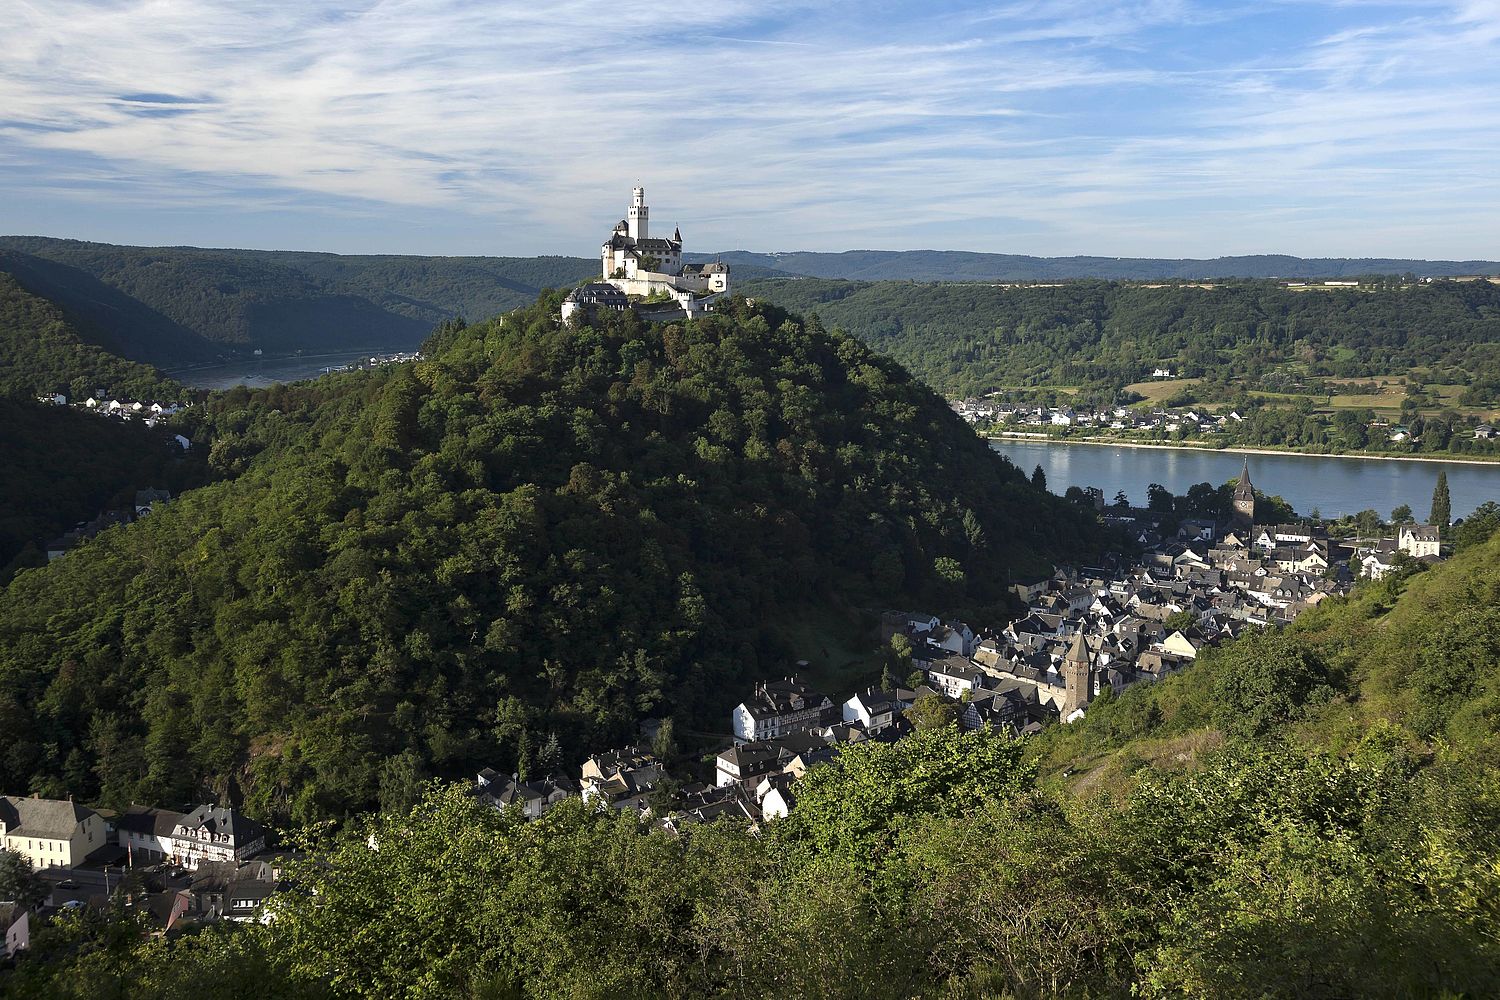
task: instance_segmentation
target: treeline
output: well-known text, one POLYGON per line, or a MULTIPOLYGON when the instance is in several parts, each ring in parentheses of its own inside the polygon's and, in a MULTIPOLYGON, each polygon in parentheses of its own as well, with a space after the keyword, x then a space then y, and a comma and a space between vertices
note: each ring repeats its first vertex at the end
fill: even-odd
POLYGON ((513 766, 522 748, 557 733, 570 758, 634 738, 638 721, 652 715, 717 729, 745 686, 812 654, 786 639, 792 627, 845 628, 865 610, 909 603, 995 615, 1010 573, 1048 569, 1055 558, 1090 555, 1103 543, 1091 515, 1038 490, 969 431, 931 391, 870 348, 770 307, 736 303, 694 324, 648 327, 629 314, 577 329, 558 326, 556 296, 492 323, 446 326, 426 347, 431 361, 259 391, 232 390, 189 412, 189 429, 221 482, 190 493, 125 531, 111 531, 42 571, 23 573, 0 596, 0 787, 114 804, 178 801, 236 774, 255 816, 308 821, 370 807, 385 783, 513 766))
POLYGON ((1485 281, 1416 283, 1388 282, 1378 288, 1294 290, 1272 281, 1224 281, 1209 289, 1193 285, 1076 281, 1047 287, 776 279, 749 283, 745 292, 805 313, 816 312, 825 323, 848 330, 894 358, 948 396, 978 394, 1008 386, 1053 384, 1116 389, 1148 377, 1156 366, 1166 366, 1183 376, 1212 376, 1232 380, 1258 380, 1283 365, 1294 364, 1308 376, 1358 378, 1422 368, 1437 382, 1490 384, 1500 376, 1500 285, 1485 281))
POLYGON ((62 922, 2 987, 11 996, 93 997, 131 988, 163 999, 266 995, 293 997, 1039 997, 1494 996, 1500 983, 1500 766, 1495 719, 1500 684, 1500 539, 1492 538, 1425 574, 1413 567, 1300 617, 1290 630, 1247 635, 1164 682, 1096 700, 1085 719, 1023 742, 936 725, 894 744, 857 745, 800 780, 792 813, 753 836, 729 820, 669 836, 626 816, 569 804, 530 824, 477 803, 459 787, 433 790, 415 810, 382 816, 333 840, 318 837, 269 924, 213 929, 174 942, 142 941, 127 913, 62 922))
POLYGON ((854 250, 839 252, 796 252, 762 253, 739 251, 691 256, 705 260, 723 259, 742 277, 762 277, 768 272, 857 281, 987 282, 1045 282, 1074 280, 1181 281, 1239 279, 1339 278, 1354 279, 1396 275, 1463 276, 1500 274, 1500 264, 1493 261, 1438 261, 1380 258, 1302 258, 1286 255, 1246 255, 1205 259, 1137 258, 1084 256, 1050 257, 943 250, 914 250, 900 251, 854 250))

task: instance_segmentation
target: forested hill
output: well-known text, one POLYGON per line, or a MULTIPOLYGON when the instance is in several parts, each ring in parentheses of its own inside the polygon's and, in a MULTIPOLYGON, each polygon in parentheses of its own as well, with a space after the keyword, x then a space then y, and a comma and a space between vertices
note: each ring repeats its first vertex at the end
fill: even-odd
POLYGON ((83 399, 100 389, 131 398, 170 401, 183 398, 184 387, 150 366, 122 359, 90 339, 86 339, 54 303, 27 291, 11 273, 5 273, 6 255, 0 253, 0 396, 18 396, 29 400, 41 393, 63 392, 71 399, 83 399))
POLYGON ((1188 280, 1238 278, 1338 278, 1355 276, 1412 274, 1437 277, 1500 273, 1500 261, 1441 261, 1377 258, 1303 258, 1285 255, 1260 255, 1194 259, 1131 258, 1086 256, 1046 257, 944 250, 879 251, 853 250, 842 252, 798 252, 764 253, 733 251, 710 255, 687 255, 691 259, 722 259, 750 278, 749 268, 823 278, 868 281, 1046 281, 1088 279, 1125 280, 1188 280))
POLYGON ((569 286, 597 272, 596 261, 558 257, 523 258, 346 256, 310 253, 118 246, 48 238, 0 236, 0 270, 8 270, 32 292, 52 300, 97 342, 124 356, 169 367, 259 349, 272 354, 415 347, 438 324, 453 317, 482 318, 533 302, 541 288, 569 286))
POLYGON ((933 284, 773 279, 743 285, 746 293, 801 312, 816 312, 825 323, 845 329, 893 357, 936 388, 949 394, 986 392, 1005 386, 1049 384, 1124 386, 1149 376, 1154 366, 1165 365, 1181 374, 1252 378, 1292 361, 1304 374, 1355 377, 1402 373, 1417 366, 1433 370, 1436 379, 1466 384, 1500 380, 1500 285, 1489 281, 1414 283, 1392 281, 1367 287, 1297 290, 1269 280, 1224 282, 1209 286, 1086 281, 1044 286, 1002 286, 974 283, 933 284))
POLYGON ((44 569, 23 572, 0 596, 0 785, 111 803, 183 801, 200 784, 238 773, 258 816, 304 820, 374 805, 384 780, 409 783, 416 774, 463 775, 484 764, 509 771, 524 749, 557 732, 570 758, 632 738, 641 717, 673 715, 686 727, 719 729, 746 685, 806 658, 823 670, 830 646, 865 627, 861 610, 912 604, 992 615, 1011 573, 1045 569, 1055 557, 1090 556, 1101 544, 1091 517, 1030 485, 1022 473, 989 450, 931 390, 859 342, 743 300, 688 326, 647 327, 628 314, 585 329, 559 328, 554 295, 525 310, 473 327, 448 326, 430 341, 428 361, 261 391, 231 390, 190 411, 193 437, 224 481, 190 493, 125 530, 113 530, 44 569))

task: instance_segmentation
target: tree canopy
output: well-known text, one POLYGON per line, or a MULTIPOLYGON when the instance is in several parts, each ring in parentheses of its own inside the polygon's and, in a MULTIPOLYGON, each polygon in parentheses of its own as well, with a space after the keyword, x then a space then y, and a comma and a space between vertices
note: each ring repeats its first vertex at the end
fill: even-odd
POLYGON ((1007 602, 1006 577, 1090 552, 1103 540, 1091 516, 1040 491, 968 430, 930 390, 853 338, 829 333, 773 308, 736 303, 697 323, 649 327, 628 314, 576 329, 558 325, 556 297, 484 325, 451 324, 432 337, 426 362, 258 391, 234 389, 189 412, 186 430, 207 449, 213 483, 45 568, 23 572, 0 597, 0 786, 115 803, 180 800, 237 775, 257 815, 282 820, 335 816, 408 795, 413 774, 460 775, 484 765, 511 771, 556 732, 568 760, 634 738, 638 720, 655 715, 718 725, 748 684, 809 655, 777 627, 785 621, 861 625, 860 611, 903 601, 992 614, 1007 602), (387 761, 409 751, 409 765, 387 774, 387 761))

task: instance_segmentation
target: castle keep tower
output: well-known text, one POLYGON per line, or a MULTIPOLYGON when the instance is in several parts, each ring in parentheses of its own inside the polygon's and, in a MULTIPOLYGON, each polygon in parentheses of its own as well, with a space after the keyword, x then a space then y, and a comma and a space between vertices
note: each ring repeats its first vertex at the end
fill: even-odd
POLYGON ((1246 458, 1239 478, 1234 491, 1233 502, 1234 515, 1232 521, 1232 526, 1235 531, 1246 531, 1253 527, 1255 520, 1256 497, 1253 485, 1250 480, 1248 469, 1248 458, 1246 458))
POLYGON ((1092 655, 1083 632, 1080 628, 1064 660, 1063 671, 1065 690, 1064 700, 1061 710, 1061 719, 1066 722, 1075 711, 1086 708, 1092 698, 1093 679, 1092 674, 1092 655))
POLYGON ((649 239, 649 209, 644 200, 644 189, 641 185, 633 188, 632 202, 628 210, 627 221, 627 234, 633 240, 640 242, 649 239))

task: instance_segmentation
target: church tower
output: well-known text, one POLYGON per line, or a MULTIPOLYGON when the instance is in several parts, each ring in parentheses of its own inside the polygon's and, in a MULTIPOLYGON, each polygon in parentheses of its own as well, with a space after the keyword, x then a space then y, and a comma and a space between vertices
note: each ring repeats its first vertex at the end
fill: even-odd
POLYGON ((644 187, 638 186, 633 189, 631 206, 628 211, 628 234, 630 238, 639 242, 647 239, 649 235, 649 210, 644 200, 644 187))
POLYGON ((1084 633, 1080 628, 1064 660, 1063 673, 1065 688, 1063 705, 1061 711, 1061 718, 1064 722, 1077 710, 1085 708, 1091 700, 1093 687, 1092 658, 1084 633))
POLYGON ((1233 528, 1237 531, 1247 531, 1255 524, 1256 505, 1255 491, 1250 479, 1248 468, 1248 458, 1246 458, 1233 494, 1233 528))

